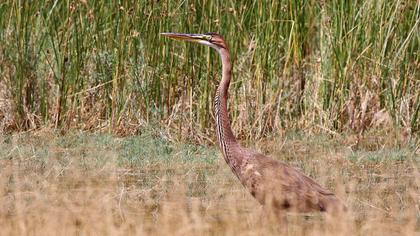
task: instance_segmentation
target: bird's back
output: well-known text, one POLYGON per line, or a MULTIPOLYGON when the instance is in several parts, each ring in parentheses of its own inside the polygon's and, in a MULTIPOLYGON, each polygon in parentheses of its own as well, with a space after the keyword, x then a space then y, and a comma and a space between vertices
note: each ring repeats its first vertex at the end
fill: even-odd
POLYGON ((262 154, 247 150, 243 152, 244 157, 238 176, 242 183, 261 204, 265 205, 269 205, 276 210, 298 212, 325 211, 334 211, 345 208, 341 202, 333 193, 319 185, 311 178, 300 171, 280 161, 268 157, 262 154))

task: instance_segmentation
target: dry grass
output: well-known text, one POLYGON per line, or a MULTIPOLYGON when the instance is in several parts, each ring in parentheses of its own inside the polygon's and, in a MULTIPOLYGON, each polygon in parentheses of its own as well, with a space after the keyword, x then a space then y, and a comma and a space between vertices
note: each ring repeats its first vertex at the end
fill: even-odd
POLYGON ((215 53, 198 45, 178 44, 158 38, 159 32, 220 32, 228 39, 235 67, 231 93, 230 108, 234 133, 246 143, 257 141, 253 146, 304 170, 323 184, 335 190, 348 204, 351 213, 336 224, 329 225, 322 215, 289 215, 289 235, 351 235, 410 235, 420 230, 418 148, 420 100, 419 87, 420 1, 358 1, 353 4, 345 1, 241 1, 226 3, 219 1, 66 1, 7 1, 0 2, 0 144, 0 234, 37 235, 85 234, 246 235, 278 234, 283 226, 267 218, 259 205, 239 184, 213 147, 181 144, 186 140, 200 144, 213 144, 214 136, 211 100, 220 74, 220 63, 215 53), (282 134, 282 138, 259 141, 285 130, 304 130, 305 135, 282 134), (102 134, 70 133, 76 129, 124 136, 139 135, 122 139, 102 134), (162 130, 148 130, 153 125, 162 130))
MULTIPOLYGON (((9 235, 192 235, 277 235, 283 226, 265 217, 263 211, 256 201, 241 187, 215 149, 199 146, 176 144, 165 141, 164 135, 154 131, 135 137, 122 139, 104 135, 96 135, 80 133, 62 136, 46 131, 34 133, 0 137, 0 226, 2 234, 9 235)), ((280 140, 273 140, 256 144, 257 148, 269 151, 273 157, 284 160, 302 169, 323 184, 333 189, 349 206, 350 214, 332 227, 322 215, 288 215, 289 235, 411 235, 420 230, 418 144, 413 140, 405 143, 384 142, 385 138, 366 138, 360 142, 356 152, 349 148, 353 141, 341 136, 333 138, 320 135, 286 135, 280 140)))

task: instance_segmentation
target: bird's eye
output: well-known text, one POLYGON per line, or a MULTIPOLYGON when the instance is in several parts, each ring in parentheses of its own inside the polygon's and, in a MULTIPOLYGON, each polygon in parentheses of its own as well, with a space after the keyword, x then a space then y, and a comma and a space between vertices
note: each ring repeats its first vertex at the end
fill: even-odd
POLYGON ((206 38, 206 40, 211 41, 212 37, 211 35, 207 35, 206 38))

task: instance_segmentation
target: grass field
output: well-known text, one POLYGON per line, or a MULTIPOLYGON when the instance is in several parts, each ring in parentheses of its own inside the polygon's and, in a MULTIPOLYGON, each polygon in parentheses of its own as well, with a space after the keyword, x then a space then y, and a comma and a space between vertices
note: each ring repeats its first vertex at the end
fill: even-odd
MULTIPOLYGON (((75 133, 61 136, 49 131, 5 136, 0 141, 0 227, 3 235, 66 235, 70 234, 119 235, 221 235, 267 235, 279 233, 282 226, 268 218, 261 217, 264 213, 261 207, 241 185, 219 155, 218 150, 198 145, 174 144, 166 140, 164 133, 152 129, 145 134, 128 138, 119 138, 101 134, 75 133)), ((395 138, 380 138, 376 135, 361 142, 359 150, 355 151, 349 147, 353 141, 341 136, 334 136, 295 134, 285 134, 281 139, 257 143, 255 148, 271 153, 274 158, 286 161, 303 170, 324 185, 332 189, 346 202, 350 211, 346 219, 331 227, 321 215, 289 215, 288 235, 411 235, 420 231, 419 156, 418 144, 411 141, 395 143, 395 138)))
POLYGON ((159 37, 159 32, 221 33, 228 42, 234 64, 229 103, 233 131, 244 146, 254 148, 299 168, 336 193, 349 206, 349 213, 333 224, 322 215, 288 215, 288 235, 420 235, 420 193, 419 152, 420 140, 420 1, 374 1, 310 0, 246 1, 178 0, 146 1, 46 0, 42 1, 2 0, 0 4, 0 235, 277 235, 284 227, 269 217, 232 174, 216 150, 212 101, 220 75, 220 62, 215 52, 202 46, 171 41, 159 37))

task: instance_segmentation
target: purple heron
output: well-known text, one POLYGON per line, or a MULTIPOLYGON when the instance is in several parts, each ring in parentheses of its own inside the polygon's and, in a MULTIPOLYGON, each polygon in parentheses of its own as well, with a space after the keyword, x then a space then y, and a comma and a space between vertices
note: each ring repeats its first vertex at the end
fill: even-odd
POLYGON ((282 215, 286 212, 310 212, 317 211, 331 213, 335 213, 345 209, 345 205, 330 191, 320 185, 314 180, 300 171, 278 160, 273 159, 255 151, 242 147, 238 142, 232 131, 227 109, 228 91, 229 85, 231 81, 232 67, 228 46, 222 36, 216 33, 196 34, 166 33, 161 33, 161 35, 173 39, 193 42, 206 45, 213 48, 219 53, 222 64, 222 79, 217 89, 214 100, 215 119, 217 136, 220 149, 226 162, 245 188, 256 198, 259 203, 270 209, 275 210, 276 214, 282 215))

